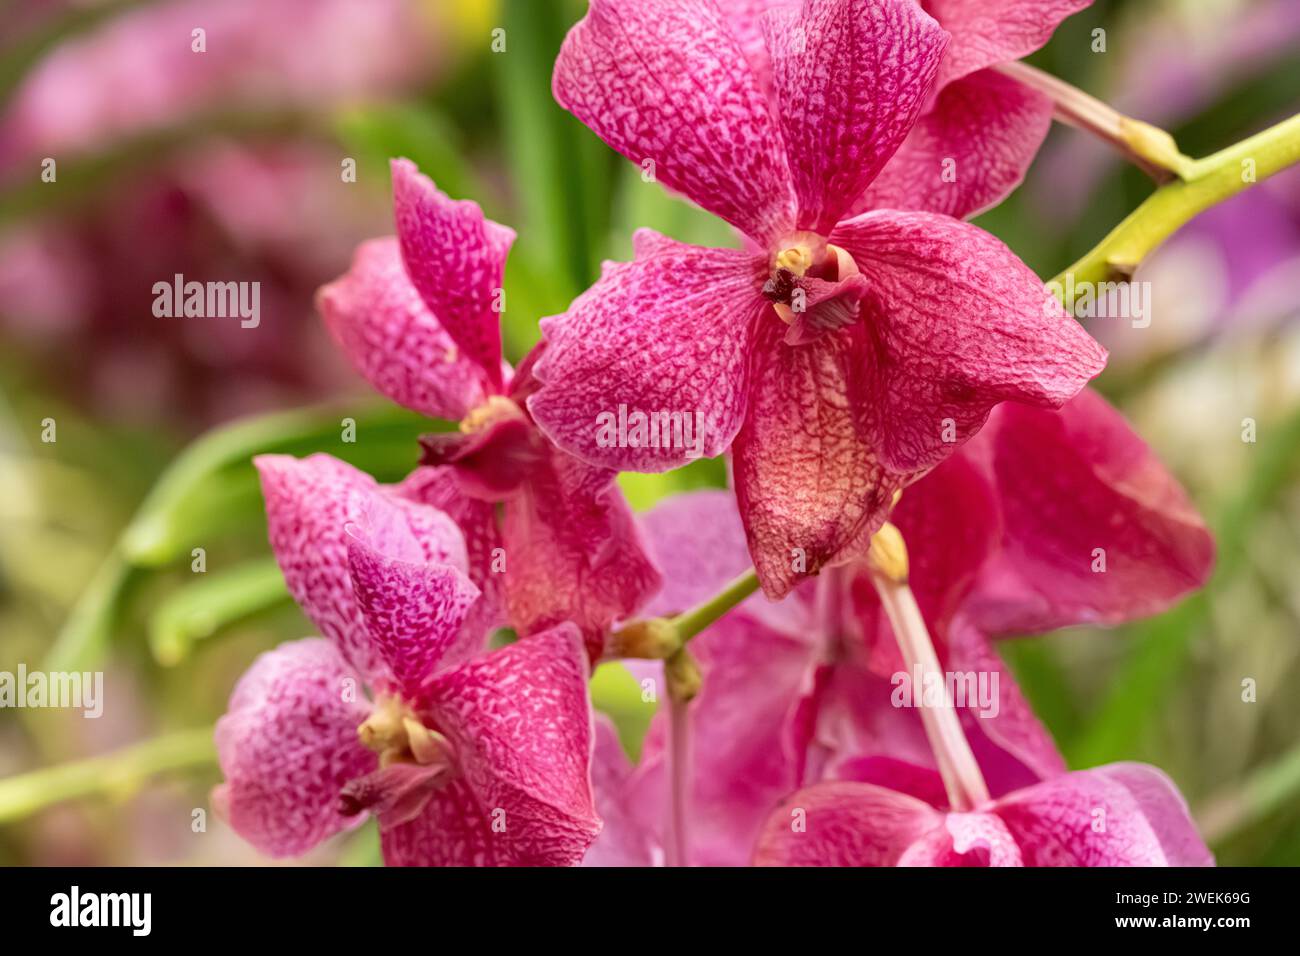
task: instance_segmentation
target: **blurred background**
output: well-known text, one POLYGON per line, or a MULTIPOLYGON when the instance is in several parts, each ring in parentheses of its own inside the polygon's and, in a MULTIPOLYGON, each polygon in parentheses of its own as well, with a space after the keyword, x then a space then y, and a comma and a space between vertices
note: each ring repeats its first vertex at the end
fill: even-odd
MULTIPOLYGON (((664 194, 552 102, 549 71, 563 34, 586 7, 574 0, 0 0, 0 541, 0 670, 104 670, 108 706, 98 721, 56 709, 0 710, 0 864, 256 863, 260 857, 203 810, 217 777, 210 733, 235 681, 257 653, 311 628, 286 595, 268 547, 251 454, 330 452, 390 481, 412 468, 427 421, 383 404, 343 365, 312 308, 314 288, 344 271, 358 240, 391 232, 387 157, 409 156, 450 195, 471 198, 520 233, 507 270, 506 350, 515 360, 537 339, 536 319, 560 311, 596 277, 601 258, 628 258, 632 228, 649 225, 687 242, 735 244, 721 223, 664 194), (173 277, 260 282, 262 322, 154 317, 152 284, 173 277), (343 442, 343 419, 356 421, 357 442, 343 442), (193 53, 194 29, 203 28, 206 52, 193 53)), ((1000 646, 1072 767, 1136 758, 1162 766, 1182 787, 1222 864, 1300 864, 1300 565, 1300 171, 1291 170, 1202 215, 1149 260, 1137 277, 1153 283, 1151 327, 1100 320, 1090 329, 1112 349, 1112 363, 1098 383, 1186 485, 1219 539, 1219 563, 1210 586, 1163 616, 1111 631, 1072 630, 1000 646), (1256 702, 1242 705, 1244 680, 1255 681, 1256 702), (1242 441, 1244 418, 1255 420, 1257 441, 1242 441)), ((1300 0, 1101 0, 1066 23, 1033 63, 1172 133, 1190 156, 1215 151, 1300 110, 1300 0), (1095 29, 1105 30, 1106 53, 1092 52, 1095 29)), ((1084 133, 1055 127, 1021 191, 980 219, 1046 278, 1070 265, 1151 191, 1150 182, 1084 133)), ((603 666, 593 690, 634 755, 650 715, 625 670, 603 666)), ((624 487, 637 508, 679 488, 722 482, 717 461, 665 476, 624 476, 624 487)), ((305 862, 378 863, 376 834, 370 826, 321 848, 305 862)))

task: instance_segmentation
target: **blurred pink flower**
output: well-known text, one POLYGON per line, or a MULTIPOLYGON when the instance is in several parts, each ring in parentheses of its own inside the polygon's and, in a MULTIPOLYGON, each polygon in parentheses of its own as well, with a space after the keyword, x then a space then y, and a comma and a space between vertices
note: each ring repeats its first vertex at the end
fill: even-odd
POLYGON ((736 489, 753 559, 766 593, 782 597, 802 576, 861 554, 884 517, 894 492, 933 467, 977 431, 993 406, 1005 399, 1058 407, 1104 366, 1104 352, 1046 295, 1038 278, 997 239, 961 221, 930 213, 880 211, 844 218, 912 128, 940 71, 948 35, 910 0, 810 0, 800 13, 781 9, 767 31, 775 111, 741 47, 711 0, 597 0, 564 42, 553 78, 555 97, 620 152, 742 231, 761 252, 698 248, 641 230, 633 263, 607 265, 601 278, 562 315, 541 320, 547 346, 534 371, 543 388, 529 400, 537 424, 564 450, 603 467, 657 472, 683 464, 696 449, 603 443, 592 421, 601 412, 628 408, 646 415, 689 414, 702 423, 705 456, 732 449, 736 489))
POLYGON ((428 55, 434 39, 417 6, 404 0, 224 0, 219 5, 200 0, 170 0, 123 12, 84 36, 65 41, 43 60, 23 82, 0 123, 0 176, 11 176, 21 166, 36 176, 35 162, 42 157, 71 158, 111 142, 179 123, 202 113, 320 109, 348 98, 401 90, 424 76, 441 58, 428 55), (204 30, 204 52, 195 52, 192 31, 204 30))

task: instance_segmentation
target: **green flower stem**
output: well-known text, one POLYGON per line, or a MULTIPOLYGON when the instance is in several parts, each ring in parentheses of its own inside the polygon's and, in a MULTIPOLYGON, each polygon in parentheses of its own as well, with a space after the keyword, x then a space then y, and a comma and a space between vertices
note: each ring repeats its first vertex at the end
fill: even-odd
POLYGON ((759 585, 755 571, 751 568, 734 580, 715 596, 702 604, 671 619, 680 640, 683 645, 709 626, 756 591, 759 585))
POLYGON ((1049 283, 1068 309, 1072 306, 1066 289, 1082 284, 1130 279, 1145 257, 1194 216, 1300 161, 1300 114, 1208 157, 1191 161, 1184 177, 1161 186, 1087 254, 1049 283))
POLYGON ((95 757, 37 770, 0 780, 0 824, 13 822, 59 802, 99 794, 119 795, 132 792, 152 776, 165 772, 209 766, 215 762, 216 754, 212 728, 208 727, 169 734, 95 757))

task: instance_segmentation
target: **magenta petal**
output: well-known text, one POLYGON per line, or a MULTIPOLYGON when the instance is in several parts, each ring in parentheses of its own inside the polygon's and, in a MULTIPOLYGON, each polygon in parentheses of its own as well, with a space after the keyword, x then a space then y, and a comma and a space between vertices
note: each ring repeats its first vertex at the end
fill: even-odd
POLYGON ((898 860, 897 866, 944 867, 1016 867, 1024 865, 1022 855, 1011 833, 998 817, 989 813, 949 813, 944 818, 942 827, 933 830, 907 850, 898 860))
POLYGON ((862 375, 869 366, 867 334, 861 325, 823 334, 805 345, 789 346, 783 343, 785 326, 769 311, 760 323, 754 350, 749 414, 733 448, 736 493, 755 567, 765 592, 774 599, 786 595, 800 577, 864 552, 901 480, 888 474, 877 463, 871 435, 855 397, 862 393, 862 375))
POLYGON ((463 493, 454 469, 449 467, 419 467, 393 489, 399 496, 427 505, 445 513, 455 521, 465 540, 469 579, 481 592, 462 628, 465 633, 482 641, 495 629, 505 624, 504 574, 498 561, 504 552, 497 524, 496 507, 493 503, 468 496, 463 493))
POLYGON ((357 728, 369 714, 360 679, 329 641, 313 638, 287 643, 259 656, 234 688, 226 714, 217 722, 215 733, 219 759, 225 780, 214 797, 234 830, 263 852, 276 857, 301 854, 327 837, 354 825, 362 818, 340 814, 340 791, 347 783, 374 770, 378 759, 358 742, 357 728))
POLYGON ((983 68, 1021 58, 1043 46, 1050 38, 1055 29, 1065 18, 1090 5, 1091 0, 958 0, 926 0, 926 8, 953 37, 940 71, 940 85, 946 84, 983 68))
POLYGON ((772 12, 763 24, 773 71, 774 88, 792 178, 798 199, 798 227, 826 235, 896 151, 909 132, 933 86, 948 36, 913 0, 805 0, 801 15, 789 10, 772 12))
POLYGON ((422 714, 427 724, 447 736, 454 749, 457 770, 465 789, 436 794, 429 805, 445 819, 453 814, 444 802, 455 799, 462 803, 456 813, 469 813, 478 841, 442 845, 453 856, 427 862, 444 864, 569 865, 579 861, 600 829, 591 791, 592 715, 587 695, 588 664, 577 629, 568 624, 525 638, 502 649, 440 673, 427 684, 422 714), (465 790, 473 796, 472 805, 463 801, 465 790))
POLYGON ((1184 801, 1171 781, 1156 768, 1138 764, 1118 764, 1064 775, 998 800, 995 811, 1018 841, 1028 866, 1213 866, 1213 857, 1195 830, 1184 801))
POLYGON ((759 837, 753 863, 762 866, 843 866, 870 867, 895 866, 908 847, 943 824, 943 814, 916 798, 870 784, 849 782, 830 782, 816 785, 790 795, 768 818, 759 837))
POLYGON ((1050 99, 992 70, 981 71, 948 85, 918 122, 891 160, 852 207, 851 213, 883 208, 930 211, 965 219, 997 204, 1020 183, 1050 128, 1053 106, 1050 99))
POLYGON ((417 699, 422 681, 437 668, 466 658, 482 645, 482 638, 463 633, 462 625, 480 593, 463 572, 454 566, 406 560, 377 546, 371 534, 355 526, 349 526, 348 554, 350 574, 356 597, 372 642, 407 699, 417 699))
POLYGON ((454 201, 438 190, 428 177, 421 175, 410 160, 393 160, 392 169, 396 226, 406 270, 428 309, 468 358, 481 366, 490 384, 500 390, 503 381, 500 323, 500 295, 506 259, 516 233, 484 217, 478 205, 469 200, 454 201))
POLYGON ((358 372, 379 391, 397 403, 435 418, 458 420, 484 399, 485 373, 474 361, 469 360, 426 306, 407 275, 397 240, 392 237, 368 241, 357 248, 349 273, 319 290, 317 301, 330 332, 358 372))
POLYGON ((632 790, 633 768, 622 747, 611 721, 603 715, 597 714, 595 722, 595 744, 592 768, 592 778, 596 806, 603 823, 601 832, 586 853, 581 865, 591 867, 627 867, 654 866, 663 857, 652 829, 643 825, 637 814, 632 790))
POLYGON ((990 633, 1033 633, 1079 623, 1115 623, 1156 613, 1205 581, 1213 564, 1214 540, 1183 490, 1121 416, 1096 393, 1087 390, 1057 412, 1012 405, 1003 406, 991 419, 988 436, 978 439, 980 452, 988 455, 1000 494, 1004 528, 1002 549, 986 567, 970 604, 972 617, 990 633))
POLYGON ((763 303, 759 293, 764 277, 765 262, 738 251, 689 247, 642 229, 637 235, 637 259, 630 263, 607 264, 601 279, 575 301, 565 315, 542 319, 541 326, 547 345, 533 372, 544 386, 528 400, 529 409, 542 430, 563 449, 591 463, 618 470, 658 472, 727 450, 743 419, 752 320, 763 303))
POLYGON ((780 134, 747 59, 712 0, 593 0, 586 17, 571 30, 557 58, 552 84, 555 98, 617 151, 653 174, 656 181, 677 190, 766 246, 790 228, 793 221, 793 200, 780 134))
POLYGON ((505 504, 502 530, 508 563, 504 580, 510 623, 523 635, 569 621, 581 630, 593 661, 601 657, 608 628, 616 621, 632 616, 661 585, 660 571, 649 556, 637 524, 610 471, 592 467, 553 448, 548 457, 535 466, 529 478, 505 504))
POLYGON ((745 536, 733 494, 719 490, 701 490, 674 495, 661 501, 639 518, 663 575, 663 587, 643 612, 648 615, 670 615, 687 610, 717 594, 722 588, 751 567, 745 536))
POLYGON ((335 641, 349 662, 368 679, 388 677, 387 668, 368 634, 349 576, 346 526, 353 521, 365 525, 410 559, 452 564, 464 569, 466 558, 463 540, 453 521, 440 511, 386 494, 370 476, 331 456, 316 454, 300 460, 284 455, 263 455, 253 460, 260 474, 267 515, 269 538, 289 591, 323 635, 335 641))
POLYGON ((839 225, 830 240, 848 250, 872 285, 862 310, 877 342, 872 396, 863 403, 876 436, 875 449, 882 463, 897 472, 915 472, 934 466, 977 431, 995 404, 1007 400, 1057 407, 1072 397, 1104 366, 1105 352, 1051 297, 1040 280, 1000 240, 969 224, 929 213, 880 211, 867 213, 839 225))

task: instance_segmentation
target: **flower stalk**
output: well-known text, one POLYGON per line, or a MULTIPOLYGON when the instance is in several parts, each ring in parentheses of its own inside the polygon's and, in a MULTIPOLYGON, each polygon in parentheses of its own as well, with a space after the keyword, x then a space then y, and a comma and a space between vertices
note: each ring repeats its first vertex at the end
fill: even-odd
POLYGON ((910 674, 920 674, 924 687, 930 684, 930 675, 936 675, 938 686, 944 688, 941 704, 933 706, 927 702, 919 708, 923 726, 935 757, 951 810, 968 811, 988 801, 990 796, 985 780, 960 724, 959 716, 947 692, 942 669, 920 610, 907 582, 906 558, 901 535, 892 525, 886 525, 892 532, 874 539, 868 558, 872 580, 910 674), (884 545, 878 550, 877 539, 884 545))
MULTIPOLYGON (((1183 178, 1161 186, 1082 258, 1058 275, 1049 285, 1062 291, 1072 276, 1074 286, 1129 279, 1148 254, 1199 213, 1300 162, 1300 113, 1211 156, 1194 160, 1183 178)), ((1065 301, 1067 310, 1073 304, 1065 301)))
POLYGON ((1177 178, 1186 180, 1193 172, 1195 162, 1180 151, 1173 137, 1164 130, 1121 113, 1106 103, 1060 79, 1025 63, 1017 61, 999 65, 994 68, 1028 87, 1048 96, 1053 102, 1055 119, 1093 134, 1112 144, 1160 184, 1177 178))

